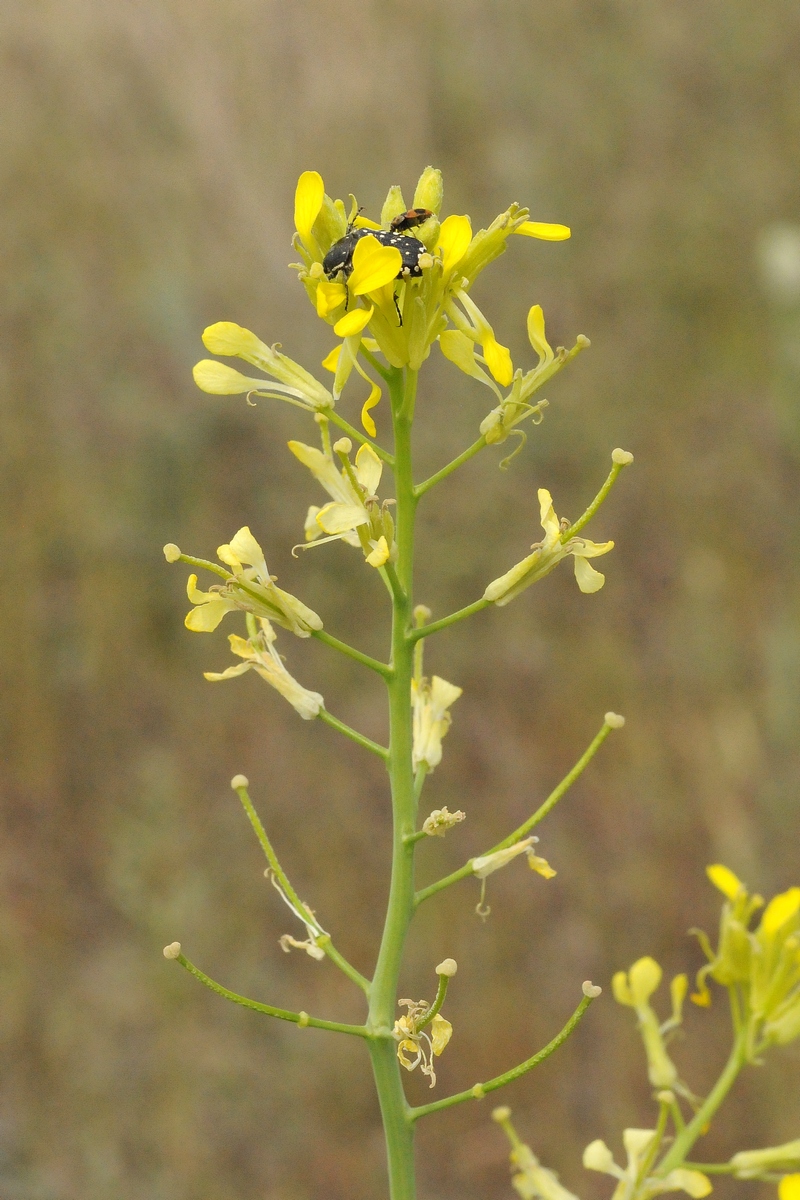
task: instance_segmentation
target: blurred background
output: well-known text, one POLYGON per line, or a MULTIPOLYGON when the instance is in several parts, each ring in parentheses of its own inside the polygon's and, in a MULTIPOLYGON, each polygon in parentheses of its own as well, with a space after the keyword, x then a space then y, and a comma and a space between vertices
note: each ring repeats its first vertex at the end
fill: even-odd
MULTIPOLYGON (((604 477, 617 444, 636 456, 589 533, 617 540, 602 593, 582 597, 566 568, 510 605, 436 637, 426 667, 465 688, 422 808, 463 808, 467 823, 419 851, 424 883, 491 845, 527 816, 578 757, 610 708, 628 719, 542 829, 541 850, 559 871, 549 883, 517 864, 489 880, 490 920, 476 919, 477 884, 464 883, 427 903, 413 931, 402 994, 431 996, 434 964, 449 955, 460 963, 446 1008, 456 1032, 439 1068, 440 1096, 527 1058, 559 1029, 588 977, 607 987, 572 1041, 551 1060, 504 1093, 523 1137, 583 1200, 608 1196, 610 1181, 579 1166, 584 1144, 654 1120, 637 1034, 607 989, 613 971, 650 952, 672 973, 701 965, 689 926, 715 927, 719 898, 704 878, 704 865, 721 859, 765 894, 798 884, 800 325, 800 13, 793 0, 547 0, 437 0, 414 6, 390 0, 8 0, 3 4, 0 241, 2 248, 3 841, 0 1192, 10 1200, 363 1200, 385 1196, 382 1137, 363 1045, 276 1023, 226 1004, 161 957, 171 939, 220 982, 262 1000, 344 1020, 361 1020, 360 996, 330 964, 279 952, 290 918, 263 877, 260 852, 228 782, 242 771, 290 876, 354 964, 371 972, 386 893, 390 814, 381 765, 319 723, 306 723, 254 676, 212 687, 201 674, 230 664, 225 635, 186 632, 185 568, 164 563, 166 540, 204 557, 248 522, 282 583, 322 613, 328 630, 380 655, 387 641, 386 595, 355 552, 340 544, 291 560, 307 506, 322 496, 284 444, 314 436, 305 414, 271 402, 201 395, 190 379, 204 325, 222 319, 240 322, 315 370, 334 342, 290 272, 293 190, 301 170, 319 169, 332 196, 354 194, 374 218, 390 183, 402 183, 408 201, 426 163, 445 170, 445 212, 470 212, 478 228, 517 199, 539 220, 569 223, 573 240, 557 245, 518 239, 474 292, 502 339, 526 365, 525 312, 541 302, 553 346, 587 334, 593 346, 546 390, 552 407, 506 474, 490 449, 429 497, 421 512, 419 599, 441 615, 472 600, 539 537, 536 487, 551 488, 559 514, 577 517, 604 477)), ((463 1105, 422 1125, 419 1138, 420 1196, 465 1200, 510 1197, 506 1146, 486 1103, 463 1105)), ((746 1075, 697 1156, 706 1160, 800 1136, 797 1044, 746 1075)), ((419 399, 419 474, 435 469, 474 438, 487 394, 433 354, 419 399)), ((281 636, 289 668, 337 714, 375 738, 386 734, 381 693, 372 677, 318 645, 281 636)), ((710 1011, 692 1010, 674 1056, 695 1091, 707 1089, 726 1052, 727 1019, 720 999, 710 1011)), ((719 1196, 756 1195, 756 1185, 721 1185, 719 1196)), ((356 386, 343 411, 354 420, 363 397, 356 386)), ((423 1103, 426 1080, 412 1076, 407 1090, 423 1103)))

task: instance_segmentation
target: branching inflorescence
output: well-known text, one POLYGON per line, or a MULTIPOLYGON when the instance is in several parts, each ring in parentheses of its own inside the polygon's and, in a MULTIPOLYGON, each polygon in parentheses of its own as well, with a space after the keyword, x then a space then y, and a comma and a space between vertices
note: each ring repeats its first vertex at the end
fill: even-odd
MULTIPOLYGON (((477 912, 485 917, 486 878, 520 856, 545 880, 555 875, 532 833, 576 780, 622 717, 608 712, 595 738, 564 779, 521 826, 450 874, 417 891, 414 878, 415 845, 425 837, 442 837, 465 817, 437 808, 419 822, 418 809, 426 778, 438 765, 460 687, 424 672, 423 643, 434 634, 491 606, 502 607, 569 558, 582 593, 596 593, 605 581, 591 561, 610 552, 614 542, 591 542, 582 532, 633 455, 614 449, 610 473, 581 516, 573 524, 556 514, 549 490, 538 489, 539 517, 544 534, 521 559, 460 610, 438 618, 414 600, 414 526, 418 504, 435 486, 484 449, 513 440, 514 448, 499 464, 505 469, 525 444, 524 422, 540 423, 547 405, 539 390, 589 342, 580 335, 571 349, 550 347, 540 306, 528 309, 527 330, 535 361, 527 370, 516 366, 470 293, 478 276, 518 236, 558 241, 571 236, 566 226, 535 222, 516 203, 474 235, 468 216, 441 217, 442 183, 440 172, 427 167, 420 179, 409 211, 398 186, 390 189, 377 223, 327 196, 319 173, 303 172, 295 197, 295 270, 318 314, 338 340, 321 365, 333 376, 330 386, 246 329, 227 321, 211 325, 202 338, 212 355, 240 359, 263 374, 245 374, 215 358, 201 360, 193 370, 197 386, 211 394, 278 398, 302 410, 316 424, 318 445, 292 440, 288 448, 322 492, 309 508, 296 554, 340 540, 360 554, 366 567, 379 573, 388 593, 391 629, 388 661, 379 661, 327 632, 320 616, 276 584, 260 544, 246 525, 216 551, 219 562, 196 558, 168 543, 164 556, 216 575, 219 581, 201 592, 195 572, 188 579, 188 629, 212 633, 229 613, 242 613, 246 636, 228 635, 236 663, 205 675, 211 681, 228 680, 252 670, 283 696, 304 720, 320 719, 386 762, 394 818, 391 880, 382 940, 371 979, 347 962, 309 904, 297 895, 250 800, 248 779, 238 774, 231 780, 265 854, 266 875, 295 918, 295 931, 280 938, 282 950, 303 949, 314 961, 328 958, 364 993, 367 1009, 363 1025, 349 1025, 275 1007, 238 995, 211 979, 185 957, 176 941, 163 950, 208 987, 234 1002, 282 1020, 360 1037, 368 1046, 383 1119, 391 1200, 412 1200, 415 1194, 413 1137, 416 1121, 440 1109, 484 1096, 533 1069, 567 1038, 601 989, 586 981, 576 1009, 546 1047, 507 1071, 449 1096, 412 1108, 405 1099, 400 1068, 421 1070, 435 1087, 435 1062, 454 1032, 441 1010, 457 963, 448 957, 436 967, 437 991, 433 1001, 398 998, 397 987, 406 938, 418 905, 470 875, 481 883, 477 912), (451 364, 489 389, 491 406, 470 446, 426 480, 414 480, 412 434, 419 371, 435 345, 451 364), (313 637, 382 677, 388 690, 389 746, 379 745, 329 712, 323 696, 294 679, 277 648, 277 627, 301 638, 313 637), (369 389, 360 409, 360 428, 343 417, 337 405, 352 385, 369 389), (379 442, 375 410, 388 391, 391 450, 379 442)), ((711 1189, 705 1174, 684 1159, 744 1062, 754 1060, 767 1045, 800 1035, 800 960, 797 942, 799 889, 772 900, 756 933, 746 931, 755 902, 723 867, 712 877, 728 897, 719 948, 701 973, 695 1000, 707 1002, 706 975, 730 987, 736 1030, 735 1051, 721 1083, 703 1103, 680 1081, 665 1048, 665 1036, 680 1023, 686 977, 673 981, 673 1018, 660 1025, 648 1002, 660 979, 660 968, 649 958, 614 978, 615 996, 636 1010, 661 1113, 656 1130, 626 1130, 627 1170, 618 1169, 604 1143, 595 1142, 586 1150, 585 1165, 618 1176, 617 1200, 681 1188, 697 1198, 711 1189), (684 1122, 680 1101, 697 1109, 691 1122, 684 1122), (677 1134, 668 1144, 667 1119, 674 1121, 677 1134)), ((517 1138, 504 1107, 493 1114, 510 1136, 519 1195, 565 1200, 572 1196, 517 1138)), ((783 1200, 800 1200, 789 1188, 800 1157, 797 1145, 734 1156, 731 1173, 762 1177, 785 1176, 783 1200)))

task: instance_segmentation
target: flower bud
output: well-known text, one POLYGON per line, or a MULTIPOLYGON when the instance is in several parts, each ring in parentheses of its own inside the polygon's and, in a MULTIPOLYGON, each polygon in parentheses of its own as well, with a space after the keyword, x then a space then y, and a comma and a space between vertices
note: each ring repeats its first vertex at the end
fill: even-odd
POLYGON ((164 947, 163 952, 164 957, 169 960, 177 960, 181 953, 181 944, 176 941, 164 947))
POLYGON ((457 972, 457 964, 455 960, 451 958, 447 958, 440 963, 435 969, 437 975, 452 978, 457 972))
POLYGON ((168 543, 163 547, 163 551, 166 561, 169 563, 173 563, 179 560, 181 556, 181 550, 175 543, 168 543))

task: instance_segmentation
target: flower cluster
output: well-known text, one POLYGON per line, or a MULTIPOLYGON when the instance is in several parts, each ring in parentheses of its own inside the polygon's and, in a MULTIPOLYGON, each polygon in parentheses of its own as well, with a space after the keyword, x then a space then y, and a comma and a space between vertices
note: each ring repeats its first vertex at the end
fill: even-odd
POLYGON ((677 1168, 662 1176, 648 1174, 654 1152, 658 1149, 659 1138, 656 1130, 631 1128, 623 1130, 623 1143, 627 1157, 627 1163, 624 1169, 617 1165, 609 1148, 600 1138, 594 1141, 584 1150, 583 1165, 588 1169, 611 1175, 619 1181, 611 1200, 648 1200, 657 1195, 670 1192, 683 1191, 695 1200, 700 1200, 712 1191, 712 1186, 707 1176, 697 1169, 677 1168))
POLYGON ((740 1009, 740 1019, 746 1030, 746 1050, 748 1059, 754 1062, 767 1046, 787 1044, 800 1036, 800 887, 792 887, 772 898, 764 908, 760 921, 754 930, 750 928, 753 915, 765 905, 762 896, 749 894, 745 886, 730 869, 719 863, 706 868, 709 879, 726 897, 721 913, 718 942, 716 951, 703 931, 695 931, 709 961, 697 975, 697 990, 691 1000, 705 1007, 712 1001, 707 982, 709 978, 730 989, 740 1009))

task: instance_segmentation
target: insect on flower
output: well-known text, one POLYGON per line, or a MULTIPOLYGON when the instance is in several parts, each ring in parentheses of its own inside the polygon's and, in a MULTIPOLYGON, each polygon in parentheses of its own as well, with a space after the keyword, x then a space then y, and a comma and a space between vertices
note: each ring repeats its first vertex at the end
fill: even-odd
POLYGON ((328 280, 332 280, 341 273, 346 280, 353 271, 353 254, 358 241, 369 234, 384 246, 398 248, 403 262, 396 278, 419 277, 423 274, 419 262, 421 255, 426 252, 425 247, 416 237, 399 234, 393 230, 374 230, 366 228, 349 229, 344 237, 335 242, 323 259, 323 270, 328 280))
POLYGON ((394 217, 390 223, 390 228, 396 232, 400 232, 418 226, 434 215, 431 210, 424 208, 413 208, 394 217))

